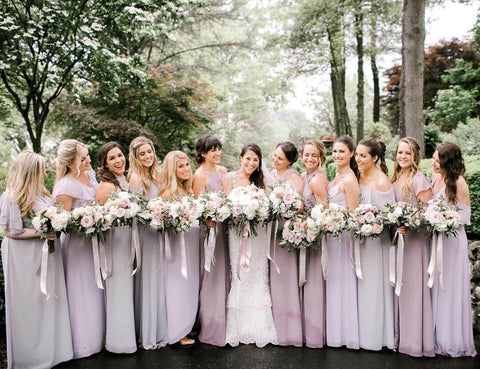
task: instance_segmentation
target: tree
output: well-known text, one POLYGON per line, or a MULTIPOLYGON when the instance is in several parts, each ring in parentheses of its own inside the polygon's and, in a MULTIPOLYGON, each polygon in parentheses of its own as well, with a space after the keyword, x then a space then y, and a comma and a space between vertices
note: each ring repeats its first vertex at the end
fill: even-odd
MULTIPOLYGON (((22 116, 34 150, 40 153, 44 126, 52 104, 65 89, 70 89, 75 78, 81 78, 91 81, 98 71, 110 71, 110 78, 118 66, 122 64, 148 40, 159 37, 165 37, 166 26, 170 27, 182 19, 186 5, 180 0, 153 0, 148 2, 140 0, 83 0, 79 1, 5 0, 0 4, 0 76, 7 96, 22 116)), ((109 79, 110 84, 117 79, 109 79)))
POLYGON ((363 34, 364 19, 362 5, 363 0, 355 0, 354 4, 355 12, 355 20, 354 31, 356 40, 357 62, 357 72, 358 76, 357 87, 357 134, 356 138, 358 143, 364 136, 364 80, 363 59, 364 55, 363 34))
POLYGON ((424 48, 425 28, 424 24, 425 12, 425 0, 404 0, 403 11, 402 36, 402 69, 400 87, 400 110, 399 114, 400 132, 401 137, 409 136, 415 138, 420 145, 422 156, 424 156, 424 133, 423 110, 423 88, 424 66, 424 48))

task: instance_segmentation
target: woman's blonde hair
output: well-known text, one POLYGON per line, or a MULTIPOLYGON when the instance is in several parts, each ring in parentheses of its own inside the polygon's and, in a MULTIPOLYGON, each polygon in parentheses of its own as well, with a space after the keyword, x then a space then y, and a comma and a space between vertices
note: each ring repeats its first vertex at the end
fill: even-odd
POLYGON ((141 182, 143 186, 143 196, 149 191, 150 187, 150 183, 153 182, 158 185, 159 179, 158 160, 156 156, 155 149, 152 140, 142 136, 136 138, 130 143, 129 150, 129 158, 130 168, 129 173, 128 180, 130 180, 130 176, 134 173, 139 175, 141 182), (147 144, 151 147, 153 154, 153 162, 151 167, 147 168, 142 165, 138 157, 138 150, 142 145, 147 144))
POLYGON ((180 196, 186 193, 190 195, 193 194, 192 185, 192 180, 193 174, 190 166, 190 175, 189 179, 179 183, 176 174, 176 165, 179 160, 184 159, 190 161, 187 155, 181 151, 170 151, 166 156, 163 163, 162 169, 160 173, 159 188, 159 193, 162 194, 169 190, 171 197, 180 196), (181 190, 184 190, 183 194, 181 190))
POLYGON ((86 145, 74 139, 67 139, 60 142, 57 152, 56 171, 56 182, 62 178, 73 171, 67 165, 72 165, 77 158, 76 168, 77 176, 80 174, 79 169, 81 163, 79 159, 81 155, 81 149, 87 149, 86 145))
MULTIPOLYGON (((397 154, 399 146, 402 142, 407 144, 413 156, 412 165, 408 168, 407 177, 405 181, 404 185, 402 189, 402 194, 406 201, 411 200, 411 195, 413 179, 416 174, 419 170, 420 156, 420 148, 417 142, 414 138, 410 137, 405 137, 400 139, 397 145, 396 152, 397 154)), ((395 161, 394 168, 394 172, 391 181, 392 183, 398 180, 399 177, 402 170, 396 159, 395 161)))
POLYGON ((35 200, 38 196, 46 195, 50 196, 49 192, 44 185, 44 181, 46 172, 45 165, 45 160, 42 156, 31 151, 22 151, 17 157, 12 164, 7 178, 6 189, 8 196, 14 200, 18 205, 23 216, 32 214, 35 200))

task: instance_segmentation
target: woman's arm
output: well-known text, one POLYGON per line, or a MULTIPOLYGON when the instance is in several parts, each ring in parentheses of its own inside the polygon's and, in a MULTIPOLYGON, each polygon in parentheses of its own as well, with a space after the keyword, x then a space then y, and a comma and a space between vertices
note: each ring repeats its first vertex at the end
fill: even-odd
POLYGON ((96 193, 95 201, 102 205, 107 201, 111 193, 112 192, 116 190, 116 186, 112 183, 102 181, 99 186, 96 193))

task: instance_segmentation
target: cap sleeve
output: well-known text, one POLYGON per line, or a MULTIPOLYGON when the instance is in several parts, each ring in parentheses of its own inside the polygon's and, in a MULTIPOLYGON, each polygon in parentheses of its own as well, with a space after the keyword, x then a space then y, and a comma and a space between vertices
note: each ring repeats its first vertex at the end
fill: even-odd
POLYGON ((4 192, 0 198, 0 230, 7 230, 12 233, 17 234, 23 233, 24 229, 23 222, 20 209, 17 203, 14 201, 4 192))
POLYGON ((431 183, 423 173, 418 172, 414 177, 412 183, 412 194, 417 198, 418 194, 431 188, 431 183))

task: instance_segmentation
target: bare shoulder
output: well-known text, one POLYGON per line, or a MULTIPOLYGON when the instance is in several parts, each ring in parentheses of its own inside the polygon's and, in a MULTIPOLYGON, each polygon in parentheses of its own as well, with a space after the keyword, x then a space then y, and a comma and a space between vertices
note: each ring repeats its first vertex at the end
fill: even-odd
POLYGON ((227 170, 224 166, 218 165, 217 167, 219 172, 223 174, 221 175, 226 175, 228 171, 227 170))
POLYGON ((375 181, 379 191, 386 191, 390 189, 392 185, 388 177, 382 171, 381 173, 375 181))
POLYGON ((135 190, 141 185, 141 180, 140 176, 136 173, 131 173, 130 176, 129 185, 130 189, 135 190))

